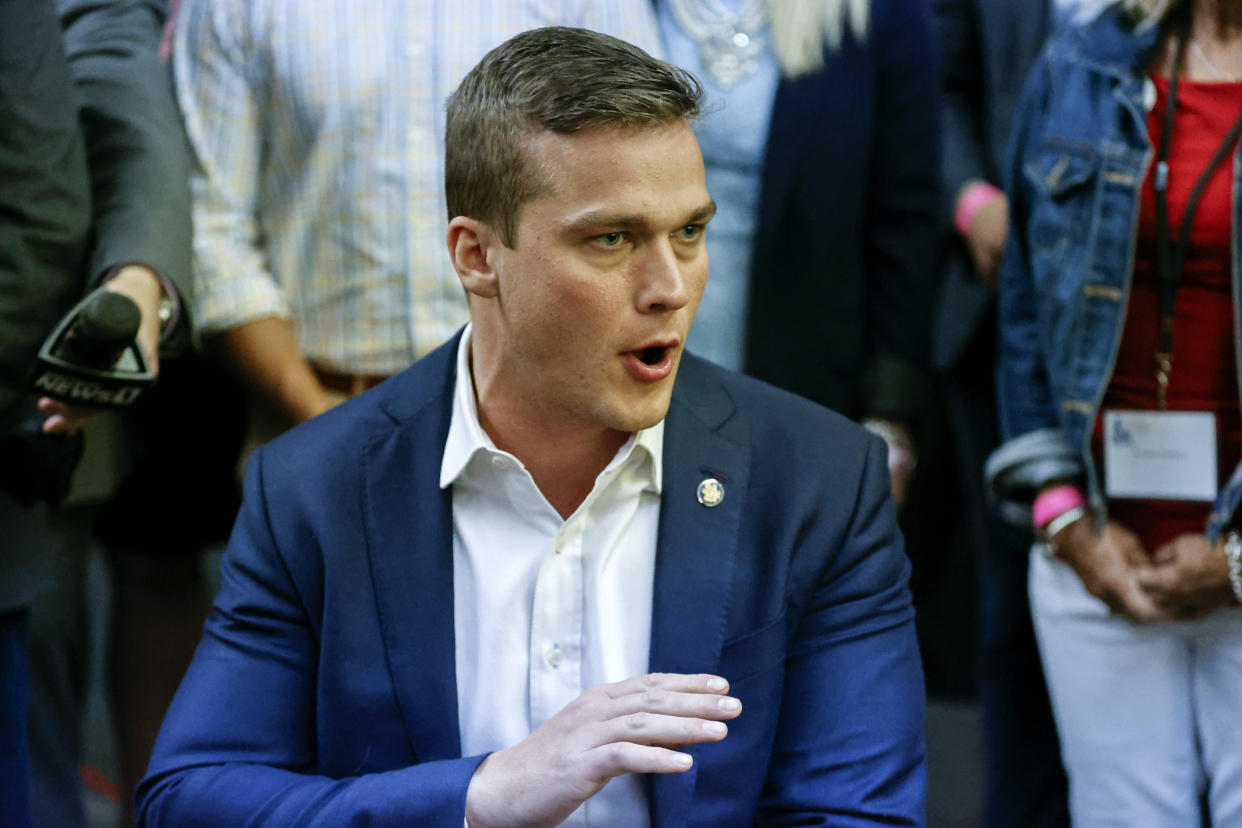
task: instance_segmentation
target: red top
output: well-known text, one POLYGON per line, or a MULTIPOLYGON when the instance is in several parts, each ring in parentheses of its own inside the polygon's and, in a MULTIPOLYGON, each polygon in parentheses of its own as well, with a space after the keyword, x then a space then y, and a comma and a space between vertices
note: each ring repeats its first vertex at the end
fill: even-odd
MULTIPOLYGON (((1239 413, 1231 275, 1231 184, 1235 152, 1231 151, 1212 176, 1196 211, 1175 307, 1172 366, 1167 397, 1169 410, 1209 411, 1216 413, 1218 484, 1222 486, 1242 457, 1242 420, 1239 413)), ((1133 281, 1119 354, 1093 433, 1092 448, 1103 471, 1103 411, 1108 409, 1157 410, 1155 369, 1160 313, 1159 257, 1156 227, 1153 163, 1143 186, 1133 281)), ((1168 207, 1171 232, 1175 238, 1192 189, 1242 109, 1242 83, 1210 83, 1179 80, 1174 132, 1169 151, 1168 207)), ((1110 516, 1134 530, 1150 554, 1181 533, 1203 532, 1211 503, 1160 500, 1110 499, 1110 516)), ((1169 84, 1165 77, 1153 76, 1159 96, 1146 121, 1153 146, 1158 146, 1163 132, 1169 84)))

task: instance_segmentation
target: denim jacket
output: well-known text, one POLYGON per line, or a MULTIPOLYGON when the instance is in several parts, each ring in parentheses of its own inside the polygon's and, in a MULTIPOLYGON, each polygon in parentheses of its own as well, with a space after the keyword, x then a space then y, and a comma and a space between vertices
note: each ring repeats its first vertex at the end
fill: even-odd
MULTIPOLYGON (((1016 115, 1006 178, 1011 214, 1009 239, 1002 263, 999 302, 1000 342, 998 389, 1003 444, 989 460, 987 472, 992 490, 1008 519, 1030 523, 1029 504, 1038 487, 1054 479, 1082 478, 1097 518, 1105 517, 1105 497, 1090 449, 1091 432, 1114 367, 1124 325, 1136 245, 1141 188, 1154 155, 1145 120, 1157 94, 1145 73, 1159 34, 1154 27, 1137 32, 1116 3, 1085 28, 1067 30, 1052 41, 1031 72, 1016 115)), ((1235 355, 1239 366, 1239 247, 1236 235, 1242 216, 1238 195, 1240 163, 1236 151, 1233 160, 1234 237, 1232 256, 1235 355)), ((1232 516, 1242 494, 1242 473, 1236 470, 1217 498, 1206 530, 1213 539, 1232 516)))

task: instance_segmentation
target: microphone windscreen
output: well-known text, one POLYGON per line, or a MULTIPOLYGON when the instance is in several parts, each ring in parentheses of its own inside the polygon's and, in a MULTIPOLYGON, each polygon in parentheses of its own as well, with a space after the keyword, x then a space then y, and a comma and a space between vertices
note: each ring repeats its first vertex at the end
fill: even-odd
POLYGON ((135 339, 141 323, 141 311, 129 297, 107 290, 99 290, 84 305, 68 336, 70 346, 80 359, 88 365, 101 366, 112 365, 135 339))

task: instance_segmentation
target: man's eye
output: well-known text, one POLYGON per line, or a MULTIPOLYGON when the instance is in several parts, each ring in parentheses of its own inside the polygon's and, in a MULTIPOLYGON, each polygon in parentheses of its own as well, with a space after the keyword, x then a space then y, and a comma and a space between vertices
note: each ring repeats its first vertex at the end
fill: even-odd
POLYGON ((620 232, 613 232, 600 235, 596 239, 600 244, 606 247, 616 247, 620 245, 624 239, 624 233, 620 232))
POLYGON ((692 224, 682 227, 677 231, 679 236, 684 240, 695 240, 702 234, 703 226, 696 224, 692 224))

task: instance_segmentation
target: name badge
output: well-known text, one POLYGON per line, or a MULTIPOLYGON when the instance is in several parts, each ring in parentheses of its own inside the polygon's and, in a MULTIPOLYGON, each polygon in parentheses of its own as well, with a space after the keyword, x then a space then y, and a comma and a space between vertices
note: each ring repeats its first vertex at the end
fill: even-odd
POLYGON ((1208 412, 1157 411, 1105 411, 1105 459, 1106 491, 1109 497, 1193 501, 1213 501, 1217 493, 1216 427, 1215 415, 1208 412))

